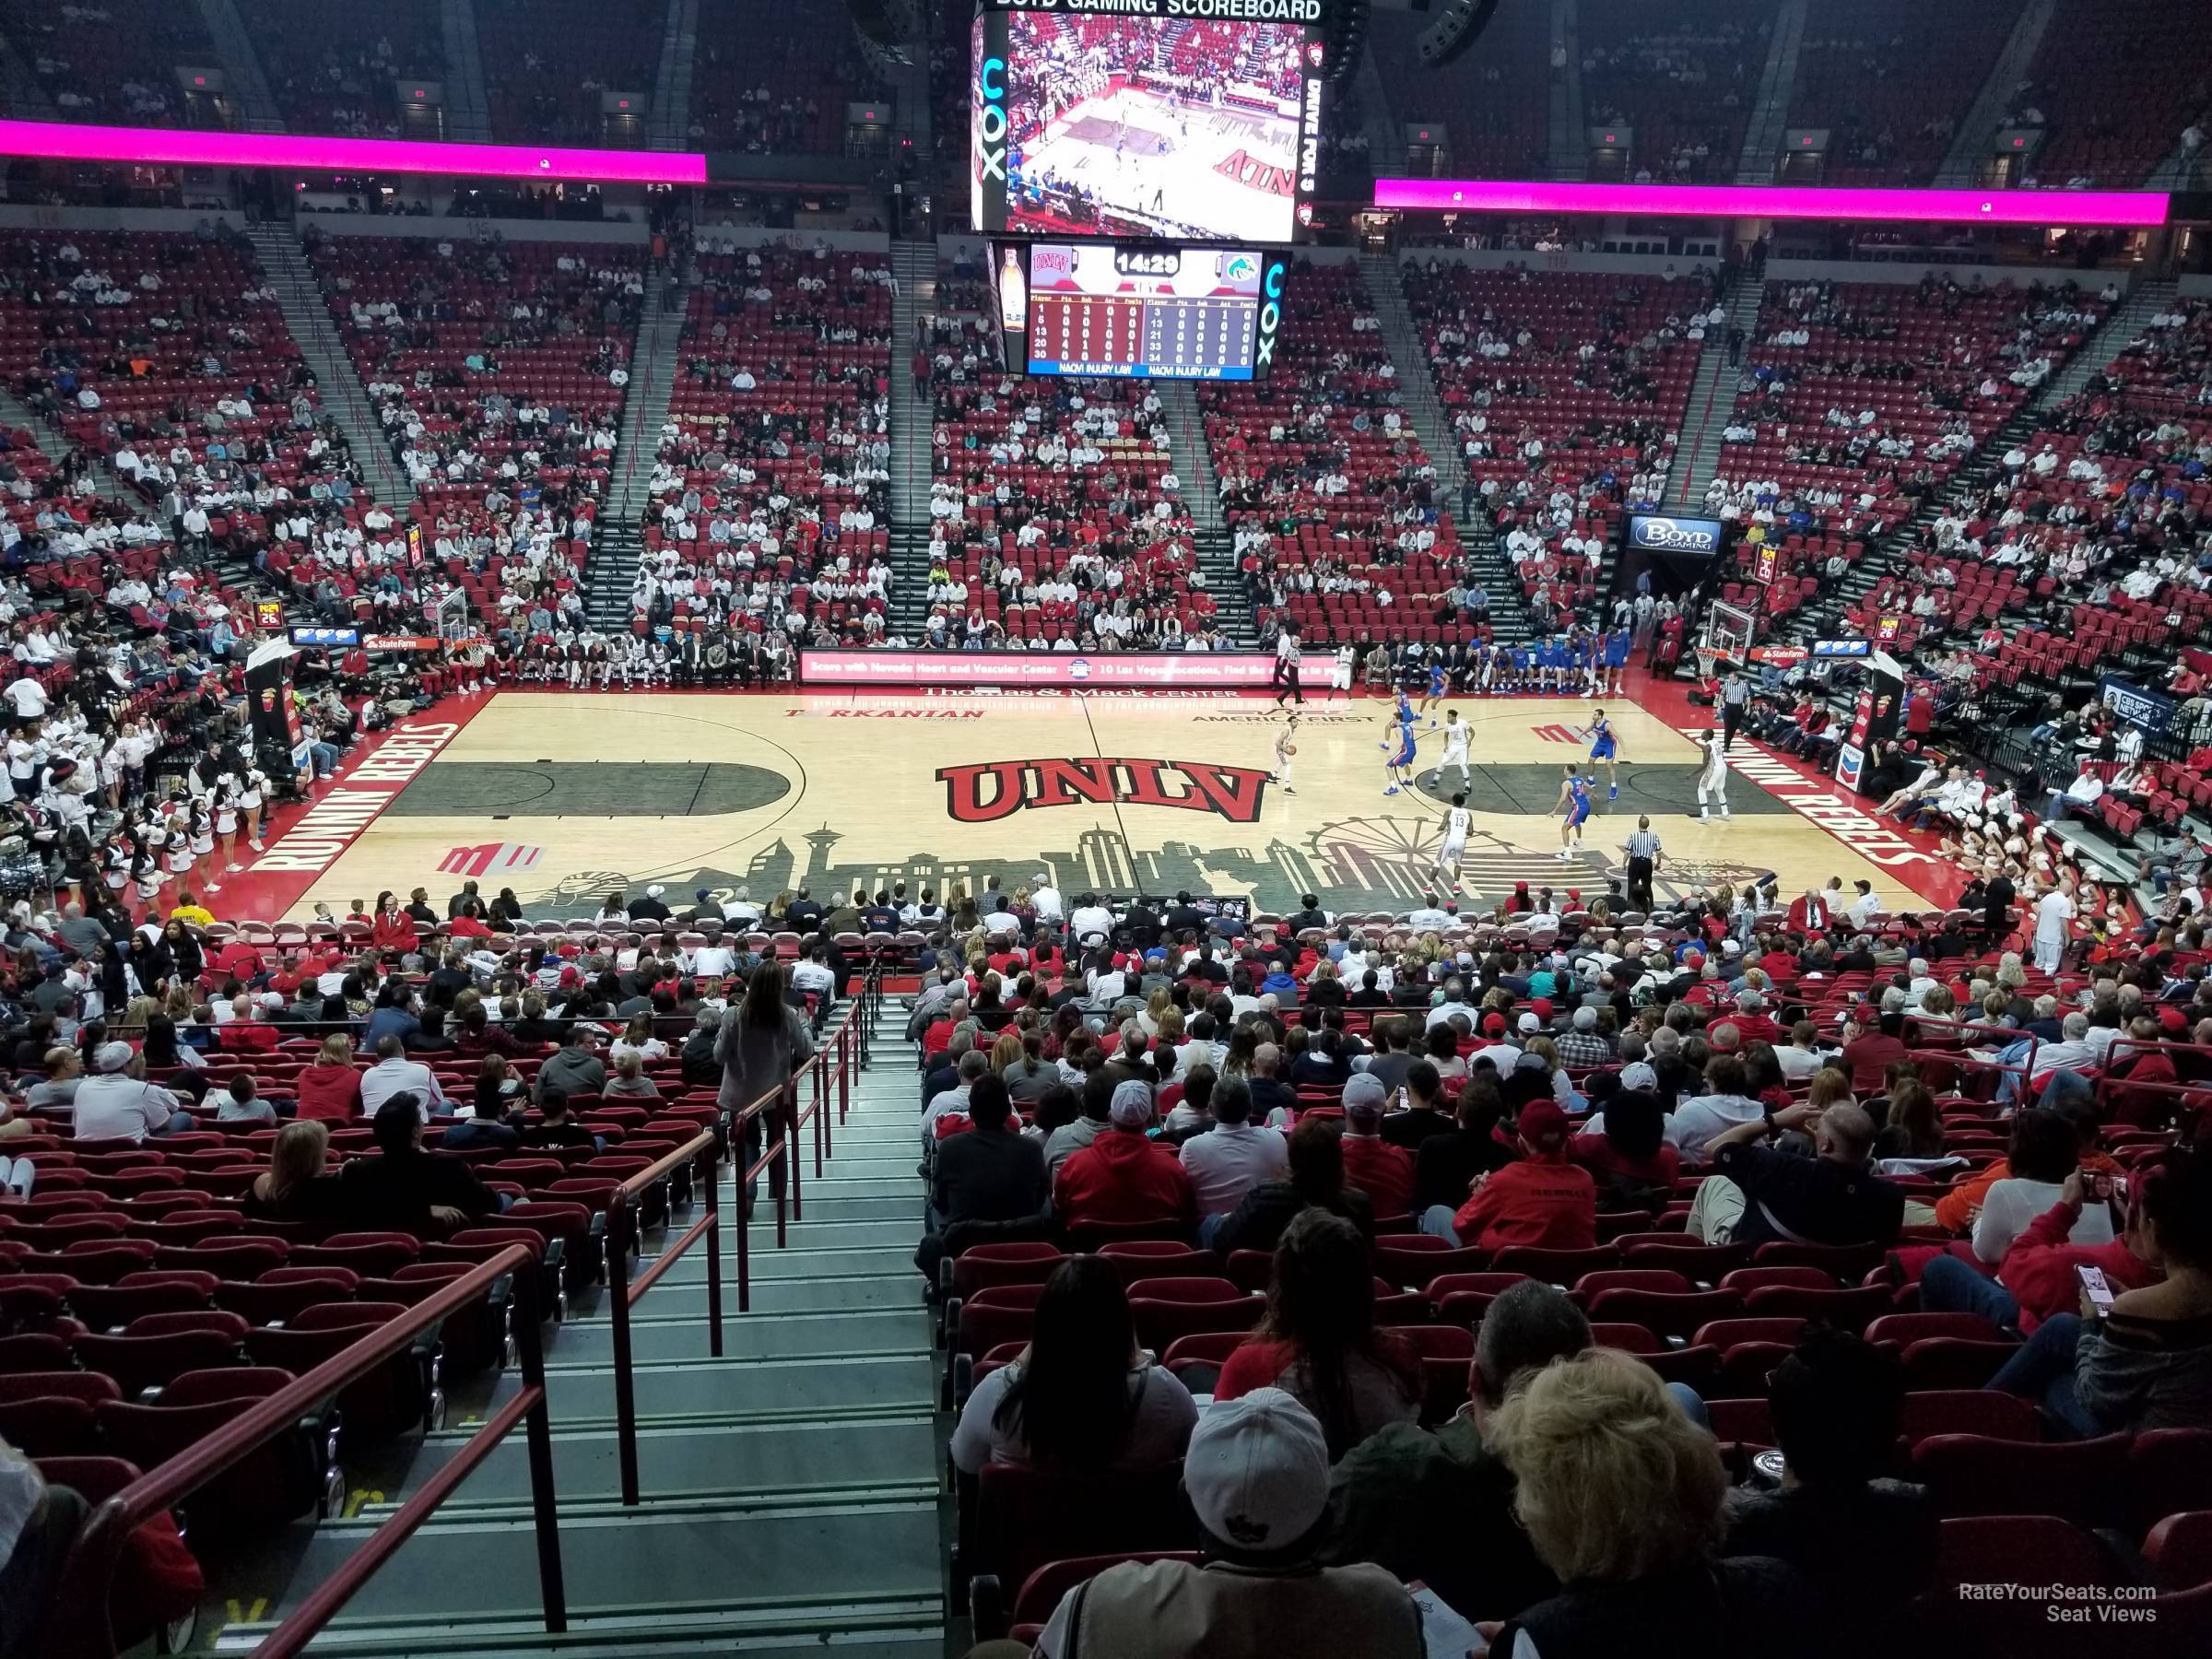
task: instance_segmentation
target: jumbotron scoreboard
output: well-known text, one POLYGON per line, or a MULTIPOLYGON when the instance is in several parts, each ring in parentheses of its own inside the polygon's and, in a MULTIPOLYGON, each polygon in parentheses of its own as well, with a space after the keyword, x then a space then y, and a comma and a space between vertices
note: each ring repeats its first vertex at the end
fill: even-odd
POLYGON ((1268 367, 1279 322, 1285 259, 1257 251, 1156 244, 1041 242, 1003 246, 994 263, 1007 368, 1037 375, 1202 380, 1250 380, 1268 367))

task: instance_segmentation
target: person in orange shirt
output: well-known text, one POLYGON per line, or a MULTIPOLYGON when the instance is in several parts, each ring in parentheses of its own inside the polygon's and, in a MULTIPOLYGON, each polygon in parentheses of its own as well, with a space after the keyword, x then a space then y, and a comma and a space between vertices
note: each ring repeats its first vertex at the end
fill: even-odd
POLYGON ((1346 1183, 1367 1193, 1375 1218, 1405 1216, 1410 1212, 1415 1175, 1414 1160, 1407 1151, 1382 1139, 1380 1129, 1389 1102, 1381 1079, 1362 1072, 1348 1078, 1341 1093, 1347 1128, 1342 1140, 1346 1183))
POLYGON ((1447 1206, 1434 1206, 1421 1217, 1421 1229, 1457 1244, 1470 1244, 1493 1252, 1515 1245, 1583 1250, 1595 1246, 1595 1187, 1589 1171, 1568 1161, 1569 1124, 1563 1109, 1553 1100, 1536 1100, 1523 1107, 1517 1124, 1517 1141, 1523 1159, 1477 1178, 1469 1199, 1454 1213, 1447 1206))

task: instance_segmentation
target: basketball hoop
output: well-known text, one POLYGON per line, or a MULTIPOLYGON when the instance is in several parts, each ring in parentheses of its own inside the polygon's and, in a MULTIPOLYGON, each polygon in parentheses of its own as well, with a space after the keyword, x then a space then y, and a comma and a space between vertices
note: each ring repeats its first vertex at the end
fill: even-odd
POLYGON ((1708 645, 1700 644, 1693 648, 1700 686, 1709 685, 1715 679, 1721 653, 1708 645))

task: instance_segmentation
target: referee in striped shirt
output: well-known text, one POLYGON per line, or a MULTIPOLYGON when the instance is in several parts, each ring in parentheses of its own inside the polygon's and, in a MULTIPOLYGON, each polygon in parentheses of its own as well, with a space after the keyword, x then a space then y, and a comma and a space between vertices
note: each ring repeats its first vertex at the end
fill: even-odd
POLYGON ((1627 865, 1626 899, 1630 909, 1649 912, 1653 906, 1653 877, 1662 859, 1662 840, 1651 828, 1649 816, 1640 816, 1637 829, 1631 832, 1624 844, 1627 865))

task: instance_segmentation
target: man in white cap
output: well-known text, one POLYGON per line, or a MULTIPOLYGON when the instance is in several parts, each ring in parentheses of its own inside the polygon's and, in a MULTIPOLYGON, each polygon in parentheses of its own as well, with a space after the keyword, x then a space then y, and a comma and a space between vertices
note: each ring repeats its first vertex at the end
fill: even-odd
POLYGON ((630 901, 628 912, 632 922, 667 922, 673 914, 664 901, 665 887, 658 885, 648 886, 644 899, 630 901))
POLYGON ((1183 1464, 1183 1485, 1204 1536, 1207 1559, 1201 1565, 1173 1561, 1118 1564, 1064 1595, 1033 1650, 1050 1659, 1419 1659, 1424 1651, 1419 1610, 1403 1586, 1384 1569, 1367 1563, 1320 1568, 1312 1558, 1326 1533, 1330 1458, 1320 1424, 1290 1394, 1264 1387, 1206 1409, 1193 1432, 1183 1464))
POLYGON ((152 1136, 191 1130, 195 1122, 169 1089, 145 1081, 143 1062, 128 1042, 113 1041, 101 1044, 93 1054, 94 1075, 80 1081, 72 1102, 73 1134, 78 1139, 124 1139, 136 1143, 152 1136))

